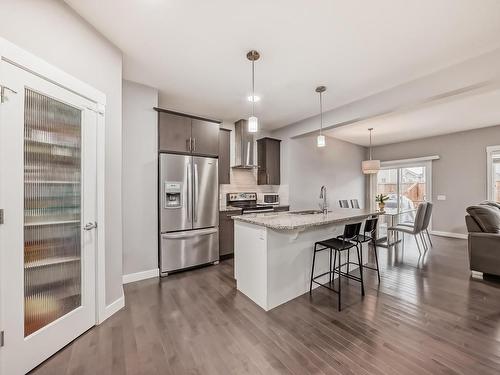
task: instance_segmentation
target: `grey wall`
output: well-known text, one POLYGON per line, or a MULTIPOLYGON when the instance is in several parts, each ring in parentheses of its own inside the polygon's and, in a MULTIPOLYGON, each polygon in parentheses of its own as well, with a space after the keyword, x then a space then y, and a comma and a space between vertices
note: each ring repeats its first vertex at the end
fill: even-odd
POLYGON ((327 144, 325 148, 317 148, 316 143, 316 135, 305 136, 305 137, 282 139, 282 175, 283 183, 289 185, 289 198, 291 209, 318 209, 320 187, 326 184, 328 191, 328 199, 331 208, 338 207, 338 199, 358 199, 362 208, 364 206, 365 196, 365 178, 361 171, 361 164, 366 152, 365 148, 350 143, 327 137, 327 144))
POLYGON ((122 53, 105 39, 71 9, 61 1, 49 0, 2 0, 0 4, 0 13, 2 17, 0 24, 0 35, 4 38, 105 93, 107 98, 105 127, 106 126, 105 182, 106 190, 105 206, 106 256, 106 304, 111 303, 123 295, 122 280, 122 112, 122 53))
POLYGON ((500 126, 486 128, 411 141, 377 147, 373 148, 373 155, 376 159, 385 160, 395 160, 434 155, 439 155, 440 159, 432 162, 432 199, 435 204, 433 216, 433 230, 453 233, 466 234, 466 229, 464 221, 465 208, 470 205, 475 204, 487 198, 487 185, 486 146, 500 145, 500 126), (446 201, 436 201, 437 195, 446 195, 446 201))
POLYGON ((157 112, 152 109, 158 105, 158 91, 153 88, 123 80, 123 87, 123 274, 129 274, 158 268, 157 196, 157 112))

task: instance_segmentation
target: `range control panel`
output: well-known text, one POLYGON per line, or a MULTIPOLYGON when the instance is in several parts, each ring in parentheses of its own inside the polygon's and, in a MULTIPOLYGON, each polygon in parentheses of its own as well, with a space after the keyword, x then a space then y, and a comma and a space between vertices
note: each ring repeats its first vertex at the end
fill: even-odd
POLYGON ((228 202, 245 201, 256 201, 257 199, 257 193, 228 193, 227 196, 227 200, 228 202))

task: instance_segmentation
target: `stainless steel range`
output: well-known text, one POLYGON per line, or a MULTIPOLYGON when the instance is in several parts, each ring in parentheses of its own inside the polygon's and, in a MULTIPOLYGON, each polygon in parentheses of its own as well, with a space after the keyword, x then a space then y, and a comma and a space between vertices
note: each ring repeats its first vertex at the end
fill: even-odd
POLYGON ((242 193, 227 193, 226 205, 242 209, 242 214, 258 213, 267 212, 272 212, 274 211, 273 207, 268 206, 270 205, 257 204, 257 193, 253 192, 246 192, 242 193))

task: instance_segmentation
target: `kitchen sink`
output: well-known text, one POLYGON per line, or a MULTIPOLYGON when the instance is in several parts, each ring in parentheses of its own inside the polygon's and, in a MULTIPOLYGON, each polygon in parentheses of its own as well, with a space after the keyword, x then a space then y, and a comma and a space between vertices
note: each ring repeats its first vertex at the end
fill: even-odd
POLYGON ((323 212, 320 210, 304 210, 300 211, 294 211, 290 212, 290 214, 299 215, 307 215, 316 214, 320 214, 323 212))

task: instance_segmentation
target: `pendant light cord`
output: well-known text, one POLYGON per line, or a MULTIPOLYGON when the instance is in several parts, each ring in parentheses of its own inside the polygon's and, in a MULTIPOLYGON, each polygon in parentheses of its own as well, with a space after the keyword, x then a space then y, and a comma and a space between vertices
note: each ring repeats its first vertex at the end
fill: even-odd
POLYGON ((255 89, 254 71, 254 65, 255 61, 253 59, 252 62, 252 116, 254 116, 255 98, 255 92, 254 87, 255 89))
POLYGON ((319 93, 320 101, 320 135, 322 135, 323 118, 322 101, 322 92, 319 93))
POLYGON ((369 129, 370 135, 370 141, 369 156, 370 160, 372 160, 372 130, 374 129, 369 129))

